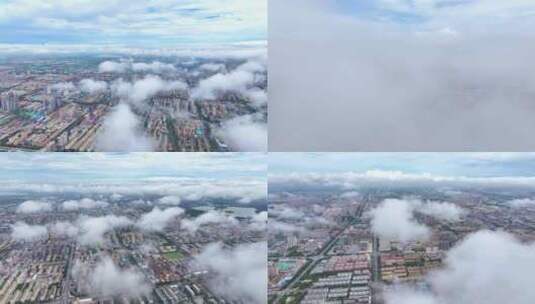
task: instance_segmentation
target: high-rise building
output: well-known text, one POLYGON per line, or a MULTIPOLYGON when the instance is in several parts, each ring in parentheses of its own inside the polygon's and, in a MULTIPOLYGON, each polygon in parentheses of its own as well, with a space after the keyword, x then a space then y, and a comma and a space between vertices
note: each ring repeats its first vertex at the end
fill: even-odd
POLYGON ((0 108, 2 111, 9 112, 15 111, 18 107, 18 94, 12 91, 8 91, 10 92, 5 92, 0 95, 0 108))

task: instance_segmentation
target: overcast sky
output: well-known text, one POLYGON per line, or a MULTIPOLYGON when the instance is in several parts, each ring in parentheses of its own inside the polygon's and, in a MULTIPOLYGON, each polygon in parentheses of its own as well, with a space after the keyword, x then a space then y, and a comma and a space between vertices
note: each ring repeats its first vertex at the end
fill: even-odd
POLYGON ((141 1, 116 0, 0 0, 0 49, 23 45, 30 49, 43 50, 59 45, 74 49, 80 46, 94 48, 105 46, 114 47, 160 48, 177 47, 210 46, 225 44, 234 45, 244 45, 261 42, 267 40, 267 0, 163 0, 141 1))
POLYGON ((269 5, 270 151, 523 151, 535 148, 531 132, 535 127, 533 118, 535 89, 534 62, 527 60, 535 50, 534 38, 535 4, 532 0, 365 0, 361 1, 273 0, 269 5))

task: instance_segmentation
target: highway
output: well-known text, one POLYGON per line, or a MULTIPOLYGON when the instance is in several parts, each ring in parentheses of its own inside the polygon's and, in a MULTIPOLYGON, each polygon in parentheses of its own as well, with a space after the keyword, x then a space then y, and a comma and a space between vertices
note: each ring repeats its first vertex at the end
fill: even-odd
POLYGON ((308 257, 307 258, 313 260, 297 275, 284 289, 277 293, 274 299, 273 303, 280 304, 281 298, 292 291, 292 289, 303 277, 306 274, 317 265, 319 261, 326 257, 328 252, 332 246, 347 229, 352 225, 359 219, 361 218, 362 214, 365 209, 365 205, 361 205, 357 211, 355 215, 354 219, 347 224, 323 247, 317 255, 308 257))

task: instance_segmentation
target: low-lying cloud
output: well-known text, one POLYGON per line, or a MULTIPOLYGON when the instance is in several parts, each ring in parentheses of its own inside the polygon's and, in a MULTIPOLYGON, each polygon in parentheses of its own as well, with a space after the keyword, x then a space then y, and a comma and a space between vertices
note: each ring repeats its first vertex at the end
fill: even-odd
POLYGON ((236 301, 259 304, 267 302, 267 242, 261 242, 257 243, 238 245, 236 248, 226 249, 219 243, 209 245, 199 255, 194 258, 196 262, 212 271, 217 276, 209 282, 214 292, 236 301))
POLYGON ((522 243, 509 234, 502 232, 480 231, 469 236, 459 244, 448 252, 443 268, 429 274, 426 279, 431 291, 416 290, 409 287, 400 287, 385 294, 386 304, 410 304, 414 303, 431 304, 471 304, 476 303, 499 304, 503 303, 520 304, 531 304, 535 298, 535 291, 532 287, 532 270, 535 266, 535 244, 522 243))
POLYGON ((52 205, 50 202, 31 200, 29 200, 22 203, 18 206, 16 211, 19 213, 30 213, 47 212, 52 210, 52 205))
POLYGON ((112 93, 124 100, 131 103, 136 106, 141 106, 142 102, 152 97, 158 93, 175 90, 186 90, 189 86, 182 81, 176 80, 168 81, 154 75, 148 75, 143 78, 132 82, 127 82, 120 78, 111 84, 112 93))
POLYGON ((238 220, 231 216, 219 211, 211 210, 198 216, 193 219, 183 219, 181 222, 181 227, 193 233, 197 231, 201 226, 208 224, 215 224, 234 225, 238 225, 238 220))
POLYGON ((86 282, 86 286, 81 287, 92 296, 124 296, 131 298, 149 294, 151 290, 150 285, 146 282, 142 273, 132 269, 122 269, 118 267, 110 257, 104 257, 91 269, 88 265, 78 262, 73 266, 72 273, 73 278, 77 281, 86 282))
POLYGON ((218 134, 233 150, 245 152, 263 152, 267 151, 268 139, 268 135, 267 124, 264 122, 256 120, 252 115, 245 115, 227 121, 223 123, 222 127, 218 130, 218 134))
POLYGON ((386 199, 377 207, 370 211, 371 219, 371 227, 373 232, 381 238, 392 240, 397 240, 403 243, 416 240, 424 240, 430 237, 431 232, 429 228, 424 225, 418 223, 413 216, 413 207, 410 202, 405 200, 391 199, 386 199))
POLYGON ((154 141, 144 134, 140 119, 133 112, 129 105, 124 103, 121 103, 114 108, 110 114, 106 117, 102 128, 96 140, 96 148, 100 151, 119 151, 124 152, 133 151, 137 152, 144 151, 154 151, 154 141))
POLYGON ((180 197, 176 196, 165 196, 161 198, 158 201, 159 204, 176 206, 180 204, 181 202, 181 201, 180 197))
POLYGON ((46 238, 48 234, 48 231, 46 227, 41 225, 29 225, 26 223, 20 221, 10 226, 12 230, 11 234, 11 238, 17 241, 34 241, 46 238))
MULTIPOLYGON (((263 73, 266 69, 264 65, 258 62, 250 61, 239 66, 235 69, 227 73, 219 73, 200 81, 197 87, 192 90, 192 97, 196 99, 207 99, 212 100, 216 98, 217 94, 229 91, 240 92, 246 96, 254 98, 255 94, 250 92, 256 92, 260 89, 254 86, 255 82, 259 79, 257 75, 263 73)), ((255 100, 256 103, 261 103, 261 101, 255 100)))
POLYGON ((131 225, 134 223, 124 216, 107 215, 100 217, 91 217, 81 216, 78 220, 77 225, 79 228, 78 242, 83 245, 88 245, 90 246, 99 244, 104 242, 105 233, 112 231, 114 229, 131 225))
POLYGON ((124 73, 129 71, 140 72, 150 72, 155 73, 172 72, 176 71, 176 67, 172 64, 164 63, 158 61, 154 61, 150 63, 127 61, 126 59, 121 61, 105 61, 99 64, 98 68, 100 73, 124 73))
POLYGON ((62 203, 62 207, 64 210, 71 211, 76 211, 81 209, 85 209, 104 208, 109 206, 108 202, 98 200, 94 200, 90 198, 83 198, 79 200, 69 200, 62 203))
POLYGON ((153 210, 148 213, 143 214, 139 221, 136 225, 140 228, 147 231, 162 231, 178 216, 184 213, 183 209, 176 207, 169 208, 163 210, 157 207, 156 206, 153 210))
POLYGON ((82 79, 79 84, 81 92, 85 92, 91 94, 107 91, 108 87, 107 83, 104 81, 98 81, 91 79, 82 79))

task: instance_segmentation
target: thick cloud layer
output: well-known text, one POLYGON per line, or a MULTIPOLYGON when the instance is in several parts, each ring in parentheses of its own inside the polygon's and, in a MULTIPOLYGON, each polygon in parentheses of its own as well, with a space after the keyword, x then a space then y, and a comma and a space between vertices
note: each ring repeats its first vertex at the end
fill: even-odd
POLYGON ((46 226, 34 225, 29 225, 23 222, 17 222, 11 226, 12 231, 11 236, 14 240, 21 241, 34 241, 46 238, 48 232, 46 226))
POLYGON ((157 207, 155 207, 151 212, 143 214, 139 221, 136 225, 140 228, 144 230, 151 231, 161 231, 165 229, 171 222, 174 219, 185 212, 182 208, 174 207, 162 210, 157 207))
POLYGON ((360 7, 348 1, 299 0, 295 1, 273 0, 269 6, 269 18, 270 116, 270 149, 277 151, 461 151, 532 150, 535 146, 531 132, 535 127, 535 122, 532 118, 534 86, 532 74, 535 64, 526 60, 535 50, 535 44, 526 42, 533 40, 533 17, 524 13, 533 10, 533 1, 368 1, 360 7), (378 8, 367 15, 366 8, 369 6, 378 8), (339 8, 342 2, 351 8, 339 8))
POLYGON ((415 240, 425 240, 430 236, 431 232, 429 228, 418 223, 413 217, 413 208, 410 202, 405 200, 387 199, 374 209, 370 211, 371 218, 371 227, 373 232, 381 238, 392 240, 398 240, 403 243, 415 240))
POLYGON ((507 233, 499 232, 481 231, 469 236, 449 252, 445 261, 445 267, 428 276, 427 281, 430 285, 431 292, 418 291, 407 288, 399 288, 385 294, 386 304, 403 304, 407 303, 436 304, 471 304, 475 303, 498 304, 504 303, 519 304, 531 304, 535 298, 535 289, 533 289, 532 271, 535 267, 535 244, 523 244, 507 233))
POLYGON ((31 200, 29 200, 20 204, 17 208, 17 212, 20 213, 33 213, 51 211, 52 209, 52 204, 48 202, 31 200))
POLYGON ((101 133, 99 133, 96 144, 97 150, 102 151, 137 151, 152 151, 154 148, 154 144, 152 140, 143 133, 140 120, 132 111, 129 105, 124 103, 121 103, 115 107, 111 113, 106 118, 101 133))
POLYGON ((267 299, 267 242, 261 242, 259 243, 240 245, 231 249, 226 249, 222 248, 221 244, 212 244, 206 247, 201 254, 195 258, 198 263, 215 272, 216 276, 210 283, 215 292, 237 301, 256 304, 266 303, 267 299))
POLYGON ((83 287, 93 296, 97 295, 106 296, 116 296, 120 295, 132 298, 133 297, 149 294, 151 289, 149 285, 145 281, 143 275, 139 272, 129 269, 121 269, 114 263, 112 259, 108 257, 104 257, 93 269, 89 269, 87 265, 78 263, 75 264, 72 271, 73 278, 78 281, 82 281, 87 282, 87 286, 83 287))

